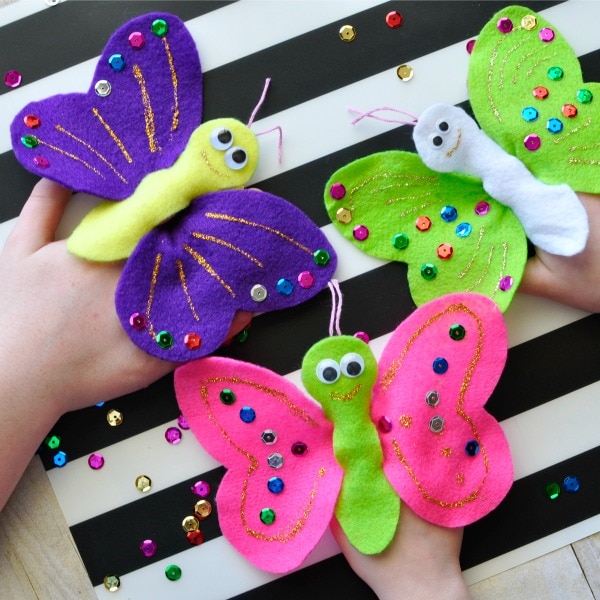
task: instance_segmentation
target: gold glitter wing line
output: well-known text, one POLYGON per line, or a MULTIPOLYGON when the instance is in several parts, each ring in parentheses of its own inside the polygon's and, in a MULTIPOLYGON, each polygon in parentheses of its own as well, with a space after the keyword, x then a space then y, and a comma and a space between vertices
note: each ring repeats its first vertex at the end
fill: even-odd
POLYGON ((131 164, 133 160, 131 156, 125 147, 123 143, 110 126, 102 116, 97 108, 92 108, 92 112, 94 115, 105 129, 108 134, 118 147, 127 162, 131 164))
POLYGON ((146 309, 146 317, 148 324, 147 330, 149 334, 153 339, 157 337, 151 320, 151 311, 154 298, 159 273, 162 260, 162 253, 158 253, 156 256, 151 278, 150 287, 146 309))
POLYGON ((280 231, 263 224, 226 214, 208 212, 204 214, 207 218, 218 219, 253 227, 261 229, 279 237, 287 242, 288 242, 301 250, 313 256, 313 251, 291 237, 280 231))
POLYGON ((176 263, 181 286, 186 298, 194 319, 199 323, 200 319, 197 313, 193 302, 188 289, 186 277, 182 261, 178 259, 176 263))
POLYGON ((145 128, 145 132, 148 139, 149 148, 151 153, 154 153, 161 150, 156 140, 156 131, 154 114, 144 77, 139 65, 134 65, 133 68, 134 77, 139 85, 144 112, 145 128))
POLYGON ((465 268, 458 275, 458 279, 463 279, 468 273, 472 267, 480 250, 483 236, 484 236, 485 228, 481 227, 479 232, 479 236, 474 253, 468 262, 465 268))
MULTIPOLYGON (((571 136, 576 134, 584 128, 591 126, 592 120, 589 116, 585 121, 576 127, 570 130, 563 135, 553 138, 553 143, 558 144, 571 136)), ((569 147, 569 151, 574 151, 577 147, 569 147)))
POLYGON ((162 40, 168 61, 171 75, 171 79, 173 90, 174 103, 172 108, 173 112, 171 131, 173 132, 177 130, 179 123, 179 115, 180 113, 179 108, 178 85, 178 79, 174 64, 174 60, 166 37, 163 37, 162 40))
POLYGON ((502 247, 503 245, 503 253, 501 271, 499 276, 494 290, 491 296, 492 300, 500 289, 500 283, 505 275, 506 268, 507 262, 508 246, 508 242, 503 242, 502 247))
POLYGON ((204 257, 188 245, 184 244, 183 248, 187 252, 195 259, 198 264, 204 268, 206 272, 218 281, 226 291, 230 294, 233 299, 236 295, 231 286, 224 281, 213 268, 204 257))
POLYGON ((491 111, 499 122, 502 122, 502 118, 494 100, 494 96, 492 90, 492 84, 494 77, 494 72, 496 60, 498 58, 499 48, 504 41, 505 37, 501 37, 497 42, 491 54, 488 69, 488 74, 486 83, 487 91, 487 96, 491 111))
POLYGON ((246 258, 255 264, 260 268, 264 268, 264 264, 255 257, 249 253, 234 245, 220 238, 198 232, 192 232, 192 236, 198 239, 215 243, 222 246, 239 253, 246 258))
POLYGON ((477 280, 474 284, 465 289, 466 292, 470 292, 479 286, 487 276, 488 271, 492 261, 495 248, 494 244, 491 244, 486 264, 481 274, 477 280))
MULTIPOLYGON (((405 174, 407 173, 401 174, 380 173, 370 177, 350 189, 350 195, 354 194, 370 184, 382 180, 387 181, 391 181, 395 179, 406 180, 405 183, 400 183, 392 184, 386 187, 391 187, 413 186, 417 181, 420 183, 425 183, 429 186, 439 186, 438 179, 436 176, 405 174)), ((370 193, 375 194, 385 187, 375 189, 370 193)))
POLYGON ((41 145, 61 154, 75 161, 80 163, 90 170, 103 179, 107 178, 97 169, 84 160, 77 156, 58 147, 46 142, 40 138, 36 138, 39 145, 41 145))

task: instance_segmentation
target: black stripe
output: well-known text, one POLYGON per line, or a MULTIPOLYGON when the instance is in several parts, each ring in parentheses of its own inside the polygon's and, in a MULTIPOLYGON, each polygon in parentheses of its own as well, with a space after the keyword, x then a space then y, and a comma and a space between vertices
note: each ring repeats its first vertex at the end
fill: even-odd
MULTIPOLYGON (((600 503, 600 481, 596 475, 600 454, 600 446, 517 481, 499 507, 482 519, 466 528, 461 555, 461 565, 464 570, 598 514, 600 503), (567 475, 575 475, 581 480, 581 489, 575 493, 562 492, 557 500, 551 501, 544 494, 545 484, 552 481, 561 484, 567 475)), ((211 483, 210 501, 214 512, 200 525, 206 542, 221 535, 213 496, 225 470, 220 468, 198 476, 74 526, 71 531, 93 584, 101 584, 104 576, 110 573, 122 575, 190 547, 181 526, 182 519, 193 512, 193 506, 197 499, 190 490, 190 486, 200 478, 211 483), (152 559, 142 556, 138 548, 141 541, 148 538, 154 539, 160 549, 152 559)), ((272 597, 301 598, 320 589, 314 587, 313 574, 343 582, 349 574, 347 566, 335 558, 268 584, 246 594, 242 594, 239 598, 259 598, 272 597)), ((335 597, 341 596, 347 590, 352 598, 372 598, 364 587, 360 595, 353 595, 355 578, 351 576, 346 589, 346 583, 335 597)), ((201 578, 202 556, 198 554, 199 577, 201 578)), ((202 551, 211 552, 209 544, 202 551)), ((554 435, 561 436, 558 426, 554 435)), ((332 596, 325 594, 316 597, 328 598, 332 596)))

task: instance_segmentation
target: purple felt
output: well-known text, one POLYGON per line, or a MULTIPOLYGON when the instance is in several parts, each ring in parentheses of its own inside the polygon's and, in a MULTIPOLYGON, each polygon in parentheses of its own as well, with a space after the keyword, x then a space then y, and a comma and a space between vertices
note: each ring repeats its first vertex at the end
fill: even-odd
POLYGON ((88 92, 59 95, 29 104, 18 113, 11 126, 11 137, 15 154, 24 167, 38 175, 58 182, 72 189, 115 200, 126 198, 131 195, 144 175, 152 171, 171 166, 184 148, 192 132, 201 123, 202 103, 202 73, 195 43, 182 21, 174 15, 163 13, 150 13, 127 22, 111 36, 100 58, 88 92), (169 29, 164 37, 157 36, 150 30, 155 19, 165 19, 169 29), (98 80, 107 80, 112 87, 109 96, 101 97, 94 90, 98 80), (125 67, 117 72, 109 65, 109 57, 119 53, 125 60, 125 67), (130 34, 140 32, 146 41, 141 48, 133 47, 129 41, 130 34), (21 141, 22 136, 35 136, 39 143, 35 148, 27 148, 21 141), (39 118, 40 125, 31 129, 23 121, 29 114, 39 118))
POLYGON ((190 208, 148 234, 142 239, 125 265, 116 293, 117 312, 126 331, 137 345, 150 354, 172 361, 188 361, 211 353, 224 341, 235 312, 240 309, 253 312, 262 312, 290 307, 305 301, 323 289, 334 274, 337 261, 334 250, 318 227, 296 207, 281 198, 256 190, 227 190, 204 195, 193 201, 190 208), (162 348, 157 341, 157 333, 167 330, 173 337, 174 342, 171 348, 162 348), (147 325, 138 330, 129 323, 133 313, 143 314, 147 325), (200 346, 190 350, 185 343, 187 334, 197 334, 201 340, 200 346), (317 264, 313 253, 324 249, 330 257, 326 265, 317 264), (254 300, 252 289, 263 285, 267 296, 261 301, 254 300), (282 291, 281 279, 288 280, 291 290, 288 296, 282 291), (313 277, 311 287, 303 287, 298 278, 305 284, 313 277), (203 240, 193 233, 205 236, 203 240), (226 218, 213 218, 223 214, 226 218))

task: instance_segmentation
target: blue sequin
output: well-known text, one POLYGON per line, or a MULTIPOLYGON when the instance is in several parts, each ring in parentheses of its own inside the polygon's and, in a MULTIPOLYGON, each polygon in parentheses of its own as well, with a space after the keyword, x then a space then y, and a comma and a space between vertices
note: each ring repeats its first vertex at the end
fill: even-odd
POLYGON ((555 118, 552 118, 547 121, 547 123, 546 127, 549 132, 554 134, 559 133, 561 132, 563 128, 563 124, 562 123, 559 119, 555 118))
POLYGON ((293 289, 293 284, 289 279, 282 278, 277 281, 276 288, 277 292, 284 296, 288 296, 292 293, 293 289))
POLYGON ((240 410, 240 419, 246 423, 250 423, 254 421, 256 417, 256 414, 253 408, 246 406, 240 410))
POLYGON ((457 225, 456 230, 456 235, 461 238, 467 237, 471 234, 472 230, 472 228, 471 224, 464 222, 457 225))
POLYGON ((441 210, 440 214, 442 219, 446 222, 451 222, 455 220, 458 216, 458 211, 454 206, 448 205, 449 206, 444 206, 441 210))
POLYGON ((437 357, 433 362, 433 369, 435 373, 439 374, 443 374, 447 372, 448 368, 448 362, 445 358, 441 357, 437 357))
POLYGON ((284 483, 282 479, 278 477, 272 477, 268 480, 267 485, 269 491, 275 494, 278 494, 282 492, 284 488, 284 483))
POLYGON ((523 109, 521 114, 523 119, 527 122, 531 122, 536 121, 539 115, 538 111, 533 107, 527 107, 523 109))
POLYGON ((578 477, 574 476, 568 476, 564 479, 563 484, 565 491, 573 493, 578 491, 580 488, 580 481, 578 477))
POLYGON ((477 455, 479 451, 480 447, 479 443, 475 440, 471 440, 466 444, 465 451, 467 455, 472 457, 477 455))

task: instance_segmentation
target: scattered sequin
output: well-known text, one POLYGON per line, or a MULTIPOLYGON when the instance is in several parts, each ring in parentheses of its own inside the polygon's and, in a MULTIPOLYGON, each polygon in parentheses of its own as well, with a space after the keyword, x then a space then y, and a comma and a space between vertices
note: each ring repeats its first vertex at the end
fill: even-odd
POLYGON ((361 340, 365 343, 367 344, 370 342, 370 338, 368 334, 363 331, 359 331, 354 334, 354 338, 355 337, 361 340))
POLYGON ((31 114, 29 114, 25 116, 23 120, 26 127, 33 129, 37 128, 40 126, 41 122, 40 118, 38 116, 31 114))
POLYGON ((524 144, 525 148, 531 151, 535 151, 539 149, 541 145, 541 138, 536 134, 528 134, 524 140, 524 144))
POLYGON ((558 81, 562 79, 564 75, 564 70, 557 66, 554 66, 549 69, 547 73, 549 78, 553 81, 558 81))
POLYGON ((149 477, 145 475, 141 475, 136 478, 135 482, 135 486, 139 491, 144 493, 148 492, 151 488, 152 483, 149 477))
POLYGON ((512 287, 514 283, 513 277, 511 276, 505 276, 500 280, 499 285, 499 289, 504 292, 510 290, 512 287))
POLYGON ((454 251, 452 245, 447 243, 443 243, 438 246, 436 251, 439 258, 443 260, 449 260, 453 255, 454 251))
POLYGON ((22 76, 20 72, 15 70, 9 70, 4 77, 4 82, 7 87, 13 88, 17 88, 21 84, 22 80, 22 76))
POLYGON ((30 149, 37 147, 39 143, 37 137, 36 137, 32 135, 26 135, 21 137, 21 143, 26 147, 30 149))
POLYGON ((260 519, 263 523, 267 525, 271 525, 275 520, 275 512, 273 509, 269 508, 263 508, 260 512, 260 519))
POLYGON ((403 233, 398 233, 393 238, 392 243, 395 248, 399 250, 403 250, 407 248, 409 244, 409 237, 403 233))
POLYGON ((443 207, 440 212, 440 217, 446 222, 451 222, 455 221, 458 216, 458 210, 453 206, 449 205, 443 207))
POLYGON ((578 477, 574 476, 566 476, 563 482, 563 486, 565 490, 570 493, 574 493, 580 490, 580 481, 578 477))
POLYGON ((412 67, 406 64, 402 64, 397 68, 396 72, 399 79, 404 82, 410 81, 413 78, 414 74, 412 67))
POLYGON ((387 13, 386 18, 385 16, 386 23, 389 27, 395 29, 401 26, 403 22, 403 18, 402 14, 395 10, 387 13))
POLYGON ((151 557, 155 555, 157 551, 157 546, 156 542, 150 539, 145 539, 140 544, 140 552, 146 557, 151 557))
POLYGON ((179 566, 172 564, 174 565, 168 565, 165 569, 165 575, 169 580, 174 581, 179 580, 182 575, 182 571, 179 566))
POLYGON ((259 284, 255 284, 250 291, 250 295, 252 299, 256 302, 263 302, 267 297, 267 291, 264 285, 259 284))
POLYGON ((124 57, 120 54, 114 54, 109 57, 108 62, 113 71, 118 72, 122 71, 125 67, 126 63, 124 57))
POLYGON ((188 532, 186 535, 188 542, 193 545, 199 545, 203 543, 204 539, 203 533, 202 533, 200 529, 197 530, 193 532, 188 532))
POLYGON ((541 41, 546 42, 550 42, 554 40, 555 36, 553 29, 549 28, 542 28, 539 33, 539 37, 541 41))
POLYGON ((467 54, 472 54, 475 45, 475 41, 476 40, 472 39, 468 41, 466 45, 466 51, 469 53, 467 54))
POLYGON ((131 315, 129 319, 130 326, 136 331, 140 331, 146 328, 147 322, 145 315, 141 313, 137 312, 131 315))
POLYGON ((110 592, 115 592, 119 590, 120 584, 120 580, 118 576, 114 575, 108 575, 104 577, 103 582, 104 587, 110 592))
POLYGON ((458 238, 463 238, 467 237, 471 234, 472 230, 472 225, 466 222, 463 222, 456 226, 456 228, 455 232, 458 238))
POLYGON ((116 409, 110 409, 107 413, 106 417, 109 425, 114 427, 122 424, 124 419, 124 415, 120 410, 116 409))
POLYGON ((291 448, 291 452, 296 456, 302 456, 307 453, 308 448, 306 444, 307 443, 301 442, 300 441, 294 443, 291 448))
POLYGON ((268 490, 272 493, 277 494, 281 493, 284 489, 284 483, 282 479, 278 477, 271 477, 267 482, 267 486, 268 490))
POLYGON ((151 29, 154 34, 159 37, 163 37, 167 34, 169 29, 167 22, 163 19, 157 19, 152 22, 151 29))
POLYGON ((474 211, 477 216, 484 216, 488 214, 490 210, 491 206, 490 205, 487 201, 481 201, 476 204, 474 211))
POLYGON ((521 26, 526 30, 530 31, 536 28, 537 26, 537 18, 533 15, 529 14, 524 16, 523 17, 521 21, 521 26))
POLYGON ((568 118, 572 118, 576 116, 578 112, 577 108, 572 104, 566 104, 561 107, 561 112, 564 116, 568 118))
POLYGON ((145 36, 140 32, 135 31, 131 33, 128 38, 130 46, 136 49, 140 49, 144 47, 145 43, 145 36))
POLYGON ((389 433, 392 429, 393 426, 392 421, 389 417, 385 416, 381 416, 378 420, 377 424, 378 426, 379 431, 383 433, 389 433))
POLYGON ((94 453, 89 456, 88 460, 88 464, 92 469, 97 470, 104 466, 105 460, 102 454, 98 453, 94 453))
POLYGON ((212 510, 212 505, 209 501, 205 499, 201 499, 196 502, 194 508, 194 514, 199 520, 203 520, 207 518, 211 514, 212 510))
POLYGON ((352 220, 352 212, 348 209, 344 207, 340 207, 336 212, 336 217, 337 221, 346 224, 350 223, 352 220))
POLYGON ((181 430, 177 427, 169 427, 165 432, 164 436, 168 443, 173 444, 171 445, 176 445, 180 443, 182 438, 182 434, 181 430))
POLYGON ((532 91, 533 96, 538 99, 542 100, 548 97, 549 93, 548 89, 542 86, 536 86, 532 91))
POLYGON ((228 405, 232 405, 235 401, 236 397, 234 393, 231 389, 226 388, 220 391, 220 399, 222 403, 228 405))
POLYGON ((59 467, 63 467, 67 462, 67 455, 64 451, 60 450, 54 455, 53 460, 55 466, 59 467))
POLYGON ((267 460, 267 464, 272 468, 276 469, 280 469, 283 465, 284 461, 283 455, 279 453, 273 453, 268 456, 267 460))
POLYGON ((208 482, 201 480, 199 480, 192 485, 191 489, 194 494, 202 498, 207 497, 210 493, 210 486, 208 482))
POLYGON ((334 183, 330 188, 330 194, 333 199, 339 200, 345 197, 346 193, 345 186, 341 183, 334 183))
POLYGON ((473 457, 477 455, 479 451, 480 447, 479 443, 475 440, 471 440, 469 441, 468 441, 465 447, 465 451, 467 455, 473 457))
POLYGON ((261 440, 262 440, 264 444, 271 445, 275 443, 277 439, 277 435, 275 431, 269 429, 262 432, 261 436, 261 440))
POLYGON ((358 241, 363 241, 367 239, 369 235, 369 230, 366 226, 362 225, 357 225, 353 230, 353 234, 354 238, 358 241))
POLYGON ((497 23, 497 27, 500 32, 505 34, 510 33, 513 29, 513 25, 512 21, 508 18, 504 17, 499 19, 497 23))
POLYGON ((331 258, 330 254, 327 250, 319 249, 314 252, 313 256, 315 264, 319 266, 325 266, 329 263, 331 258))
POLYGON ((60 436, 56 435, 51 435, 46 437, 44 442, 48 448, 52 449, 52 450, 56 449, 60 446, 61 440, 60 436))
POLYGON ((33 163, 37 166, 43 168, 47 168, 51 165, 50 164, 49 160, 45 157, 41 156, 35 156, 33 159, 33 163))
POLYGON ((438 271, 436 266, 431 263, 425 263, 421 268, 421 275, 425 280, 430 281, 434 279, 437 275, 438 271))
POLYGON ((548 482, 544 487, 544 492, 547 497, 551 500, 556 500, 560 496, 561 490, 560 485, 555 482, 548 482))
POLYGON ((182 527, 185 532, 195 531, 199 529, 199 522, 196 517, 192 515, 188 515, 183 519, 182 523, 182 527))
POLYGON ((419 216, 416 221, 415 224, 416 228, 420 231, 424 232, 429 230, 430 229, 432 225, 432 221, 426 216, 419 216))
POLYGON ((435 373, 440 374, 445 374, 447 371, 449 366, 448 362, 445 358, 441 357, 437 357, 433 362, 432 366, 435 373))
POLYGON ((591 102, 593 98, 593 94, 587 89, 581 89, 577 91, 576 97, 579 102, 585 104, 587 104, 591 102))
POLYGON ((432 390, 428 392, 427 393, 425 399, 428 406, 435 407, 440 403, 440 398, 439 394, 436 390, 432 390))
POLYGON ((284 296, 289 296, 293 291, 293 284, 290 280, 283 278, 278 280, 276 285, 276 289, 278 293, 284 296))
POLYGON ((523 119, 527 122, 533 122, 538 119, 539 114, 537 110, 533 107, 527 107, 522 110, 521 114, 523 119))
POLYGON ((298 276, 298 282, 301 287, 305 289, 309 289, 312 288, 315 282, 315 278, 313 274, 309 271, 302 271, 298 276))
POLYGON ((250 407, 246 406, 247 407, 243 407, 240 411, 240 417, 242 421, 246 423, 250 423, 254 421, 256 417, 256 414, 254 410, 250 407))
POLYGON ((179 428, 183 430, 189 430, 189 425, 186 419, 183 414, 180 414, 177 420, 179 428))
POLYGON ((174 343, 174 339, 172 335, 168 331, 164 330, 156 334, 156 341, 159 346, 163 349, 168 349, 172 347, 174 343))
POLYGON ((460 324, 453 324, 449 330, 449 335, 453 340, 458 341, 463 340, 466 335, 466 331, 464 327, 460 324))
POLYGON ((355 40, 356 36, 356 29, 351 25, 345 25, 340 28, 339 32, 339 36, 342 41, 347 42, 351 42, 355 40))
POLYGON ((202 342, 201 338, 198 334, 194 333, 189 333, 184 336, 184 343, 186 347, 190 350, 195 350, 200 348, 202 342))
POLYGON ((429 427, 432 432, 438 434, 442 432, 444 428, 444 420, 443 418, 439 416, 435 416, 430 420, 429 427))
POLYGON ((106 80, 98 80, 95 85, 95 90, 96 94, 100 97, 106 97, 110 95, 111 91, 111 84, 106 80))

